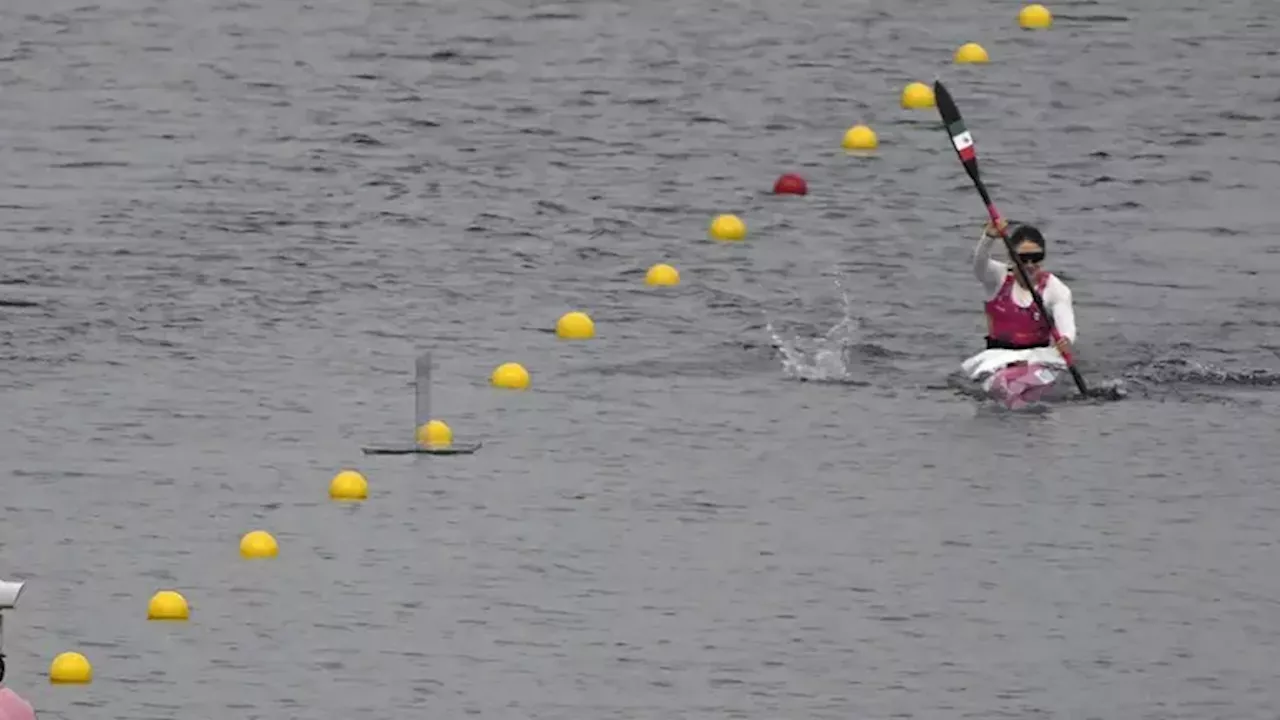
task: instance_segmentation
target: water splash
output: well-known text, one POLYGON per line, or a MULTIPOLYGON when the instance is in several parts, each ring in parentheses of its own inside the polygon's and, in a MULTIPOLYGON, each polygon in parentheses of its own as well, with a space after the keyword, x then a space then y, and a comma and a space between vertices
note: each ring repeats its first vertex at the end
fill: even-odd
POLYGON ((1254 368, 1234 370, 1184 357, 1166 357, 1135 363, 1125 370, 1125 377, 1135 381, 1161 385, 1188 384, 1213 386, 1280 387, 1280 373, 1270 369, 1254 368))
POLYGON ((863 335, 861 322, 854 313, 852 303, 847 292, 837 278, 834 283, 839 291, 842 302, 841 319, 823 335, 816 337, 793 336, 789 339, 783 338, 776 329, 772 321, 766 317, 766 329, 780 355, 784 374, 789 378, 807 381, 855 384, 869 384, 864 378, 854 374, 851 369, 860 366, 854 356, 859 348, 859 340, 863 335))

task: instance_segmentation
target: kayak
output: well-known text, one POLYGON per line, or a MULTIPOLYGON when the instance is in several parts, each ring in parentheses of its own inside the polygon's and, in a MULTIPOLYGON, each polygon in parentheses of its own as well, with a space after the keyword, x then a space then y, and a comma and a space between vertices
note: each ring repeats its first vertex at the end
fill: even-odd
POLYGON ((1053 348, 1034 348, 1025 350, 988 349, 978 353, 963 361, 961 365, 962 370, 970 380, 980 383, 983 391, 987 397, 1011 410, 1017 410, 1036 403, 1048 392, 1067 367, 1060 354, 1053 348))

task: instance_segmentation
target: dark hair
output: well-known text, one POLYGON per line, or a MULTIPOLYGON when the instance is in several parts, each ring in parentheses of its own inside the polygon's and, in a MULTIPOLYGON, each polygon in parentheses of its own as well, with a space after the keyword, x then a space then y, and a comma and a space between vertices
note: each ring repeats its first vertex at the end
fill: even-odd
POLYGON ((1045 239, 1042 234, 1036 227, 1029 225, 1019 225, 1010 236, 1011 244, 1015 247, 1023 241, 1030 241, 1036 244, 1043 250, 1047 252, 1047 248, 1045 239))

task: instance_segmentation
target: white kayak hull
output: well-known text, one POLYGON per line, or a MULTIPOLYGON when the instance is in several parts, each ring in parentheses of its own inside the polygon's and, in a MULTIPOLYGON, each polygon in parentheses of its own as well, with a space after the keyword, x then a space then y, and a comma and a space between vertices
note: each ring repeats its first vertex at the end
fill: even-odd
POLYGON ((1067 368, 1060 354, 1053 348, 1036 348, 1025 350, 987 349, 963 361, 961 365, 962 370, 970 380, 980 383, 983 391, 988 397, 1010 409, 1016 410, 1038 402, 1067 368))

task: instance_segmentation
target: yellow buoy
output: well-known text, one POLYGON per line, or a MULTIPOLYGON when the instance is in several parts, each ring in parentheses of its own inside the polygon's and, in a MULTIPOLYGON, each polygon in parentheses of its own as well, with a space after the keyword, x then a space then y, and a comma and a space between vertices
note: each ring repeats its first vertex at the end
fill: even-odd
POLYGON ((589 339, 594 336, 594 324, 591 318, 583 312, 573 311, 565 314, 558 319, 556 326, 556 333, 559 338, 578 340, 589 339))
POLYGON ((1052 23, 1052 15, 1046 7, 1040 4, 1029 4, 1022 8, 1018 15, 1019 25, 1024 29, 1049 29, 1052 23))
POLYGON ((646 274, 645 281, 647 285, 654 286, 673 286, 678 284, 680 280, 679 272, 671 265, 659 263, 652 266, 646 274))
POLYGON ((716 217, 710 225, 709 234, 713 239, 725 241, 738 241, 744 239, 746 232, 746 227, 742 220, 733 214, 723 214, 716 217))
POLYGON ((451 429, 444 421, 433 419, 418 427, 415 434, 416 439, 419 446, 429 448, 446 448, 452 445, 453 434, 451 429))
POLYGON ((240 554, 247 559, 275 558, 278 554, 278 543, 272 535, 262 530, 256 530, 245 534, 242 538, 240 544, 240 554))
POLYGON ((865 125, 855 125, 847 130, 842 141, 842 146, 847 150, 868 150, 878 148, 878 139, 876 133, 869 127, 865 125))
POLYGON ((901 106, 906 109, 920 109, 931 108, 935 106, 935 99, 933 90, 929 86, 919 82, 913 82, 904 87, 901 97, 901 106))
POLYGON ((180 594, 174 591, 167 590, 157 592, 150 600, 148 610, 148 620, 183 621, 189 619, 189 608, 186 599, 180 594))
POLYGON ((518 363, 510 362, 501 365, 494 370, 491 377, 492 384, 496 387, 505 389, 522 390, 527 389, 530 383, 530 376, 526 369, 518 363))
POLYGON ((51 684, 89 684, 92 680, 92 666, 84 655, 77 652, 63 652, 55 657, 50 666, 49 677, 51 684))
POLYGON ((989 62, 989 56, 986 50, 980 45, 976 43, 966 43, 958 48, 955 53, 954 58, 955 63, 960 64, 982 64, 989 62))
POLYGON ((352 470, 343 470, 333 478, 329 487, 330 499, 348 501, 366 499, 368 494, 368 484, 366 478, 359 472, 352 470))

